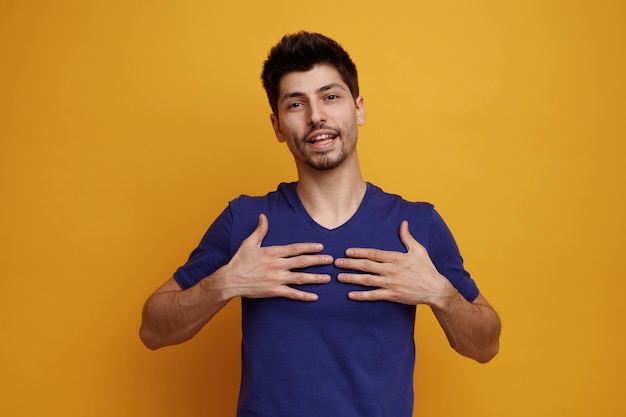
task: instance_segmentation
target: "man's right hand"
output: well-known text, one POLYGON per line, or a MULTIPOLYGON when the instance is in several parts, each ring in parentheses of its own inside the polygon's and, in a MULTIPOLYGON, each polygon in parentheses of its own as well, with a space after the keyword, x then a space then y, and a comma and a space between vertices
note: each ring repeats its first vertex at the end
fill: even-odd
POLYGON ((268 231, 268 221, 265 215, 260 214, 258 226, 252 234, 244 240, 230 262, 190 288, 183 290, 173 276, 161 286, 149 297, 144 306, 140 336, 145 345, 151 349, 181 343, 192 338, 207 322, 233 298, 238 297, 258 298, 281 297, 304 301, 314 301, 318 299, 317 294, 291 288, 289 284, 324 284, 330 281, 330 275, 296 272, 292 270, 312 266, 333 264, 332 256, 319 254, 324 249, 320 243, 296 243, 282 246, 260 247, 268 231))
POLYGON ((319 243, 299 243, 277 246, 262 247, 261 244, 268 231, 268 221, 266 215, 260 214, 258 225, 254 232, 244 240, 236 253, 228 264, 221 268, 220 275, 224 276, 230 297, 266 298, 273 297, 283 297, 303 301, 317 301, 317 294, 294 289, 288 285, 317 284, 324 284, 330 282, 330 276, 325 274, 318 274, 302 272, 296 272, 292 270, 313 266, 333 264, 334 259, 329 255, 319 254, 323 249, 323 245, 319 243))

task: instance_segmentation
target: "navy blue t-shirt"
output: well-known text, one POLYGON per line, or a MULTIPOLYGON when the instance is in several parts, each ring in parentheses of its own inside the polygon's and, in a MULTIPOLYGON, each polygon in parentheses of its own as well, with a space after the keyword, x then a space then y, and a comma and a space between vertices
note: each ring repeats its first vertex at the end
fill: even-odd
MULTIPOLYGON (((336 278, 341 270, 332 265, 305 268, 311 272, 329 274, 332 278, 329 284, 296 286, 319 295, 316 302, 303 302, 282 298, 242 299, 242 377, 237 417, 309 417, 330 416, 353 417, 411 417, 413 407, 414 324, 415 307, 386 301, 362 302, 347 299, 350 291, 372 289, 338 282, 336 278)), ((363 201, 354 216, 344 224, 332 230, 320 226, 306 212, 296 192, 296 183, 283 183, 274 191, 262 197, 241 196, 231 202, 209 229, 185 265, 176 271, 174 277, 183 288, 188 288, 230 261, 240 245, 257 227, 259 213, 265 213, 270 226, 262 246, 282 245, 300 242, 318 242, 324 244, 324 252, 336 258, 345 257, 345 250, 350 247, 367 247, 403 252, 407 252, 399 237, 400 222, 407 219, 412 236, 426 248, 435 266, 467 300, 472 301, 478 296, 478 288, 463 267, 463 262, 451 233, 431 204, 408 202, 369 183, 363 201)))

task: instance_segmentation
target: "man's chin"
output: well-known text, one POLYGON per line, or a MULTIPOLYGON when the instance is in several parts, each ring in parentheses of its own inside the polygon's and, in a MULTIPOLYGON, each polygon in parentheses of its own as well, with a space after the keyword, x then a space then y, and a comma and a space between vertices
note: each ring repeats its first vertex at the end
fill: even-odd
POLYGON ((322 158, 315 160, 307 160, 307 164, 312 168, 316 170, 321 171, 331 170, 336 168, 340 166, 345 159, 346 158, 322 158))

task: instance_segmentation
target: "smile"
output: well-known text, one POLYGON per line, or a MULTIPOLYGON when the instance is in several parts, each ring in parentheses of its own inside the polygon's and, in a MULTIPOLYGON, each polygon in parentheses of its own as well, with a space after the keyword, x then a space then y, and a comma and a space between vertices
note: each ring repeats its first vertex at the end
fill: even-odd
POLYGON ((310 138, 306 141, 309 143, 314 144, 323 144, 332 142, 337 136, 336 134, 321 134, 323 135, 318 135, 310 138))

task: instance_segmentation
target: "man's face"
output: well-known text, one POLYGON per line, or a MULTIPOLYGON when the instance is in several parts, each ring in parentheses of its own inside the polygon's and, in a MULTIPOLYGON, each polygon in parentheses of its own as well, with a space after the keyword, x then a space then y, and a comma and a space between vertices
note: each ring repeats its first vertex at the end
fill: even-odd
POLYGON ((318 65, 306 72, 294 72, 287 74, 281 79, 278 103, 278 114, 270 116, 277 137, 280 142, 286 142, 298 165, 303 163, 317 170, 326 170, 336 168, 353 152, 356 146, 359 126, 363 125, 365 118, 363 98, 359 96, 355 101, 352 96, 348 86, 344 83, 338 71, 331 65, 318 65))

